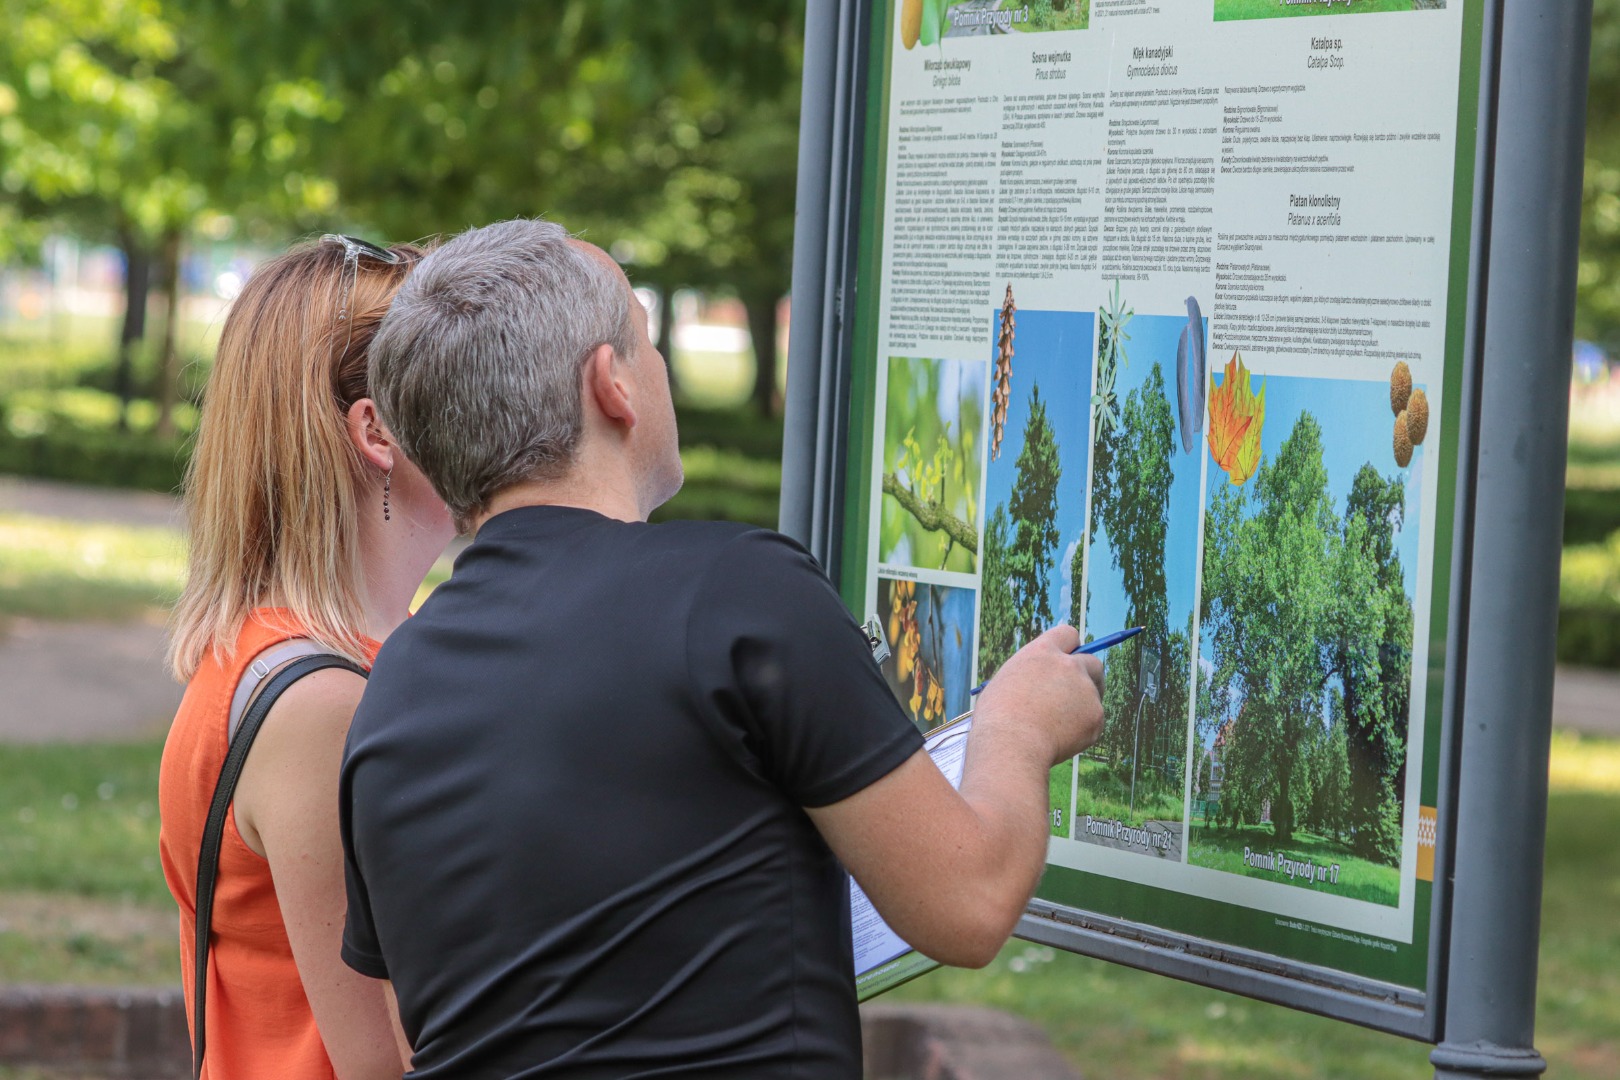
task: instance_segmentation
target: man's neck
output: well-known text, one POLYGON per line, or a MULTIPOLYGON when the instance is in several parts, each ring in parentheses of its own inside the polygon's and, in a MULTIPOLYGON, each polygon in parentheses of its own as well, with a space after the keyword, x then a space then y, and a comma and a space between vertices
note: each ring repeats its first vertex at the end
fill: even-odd
POLYGON ((607 517, 629 522, 639 522, 647 520, 632 485, 624 478, 619 483, 581 482, 581 469, 576 467, 563 477, 553 481, 525 481, 503 489, 492 498, 484 512, 472 519, 471 530, 474 534, 490 519, 503 512, 525 506, 562 506, 591 510, 607 517))

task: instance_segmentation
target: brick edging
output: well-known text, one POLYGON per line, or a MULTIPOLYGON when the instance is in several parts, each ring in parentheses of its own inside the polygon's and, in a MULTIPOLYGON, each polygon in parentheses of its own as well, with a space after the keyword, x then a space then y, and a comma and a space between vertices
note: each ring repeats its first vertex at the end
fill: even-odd
POLYGON ((114 1080, 177 1080, 190 1074, 190 1041, 180 987, 112 988, 21 984, 0 986, 0 1064, 83 1070, 114 1080))
POLYGON ((1056 1050, 1042 1030, 1029 1021, 992 1009, 966 1006, 873 1004, 861 1006, 864 1052, 864 1071, 868 1080, 1033 1080, 1080 1080, 1080 1076, 1056 1050))
MULTIPOLYGON (((27 985, 0 986, 0 1065, 83 1070, 110 1080, 182 1080, 189 1075, 190 1042, 180 987, 133 988, 27 985)), ((861 1007, 866 1076, 873 1080, 1080 1080, 1035 1024, 996 1010, 963 1006, 872 1004, 861 1007)))

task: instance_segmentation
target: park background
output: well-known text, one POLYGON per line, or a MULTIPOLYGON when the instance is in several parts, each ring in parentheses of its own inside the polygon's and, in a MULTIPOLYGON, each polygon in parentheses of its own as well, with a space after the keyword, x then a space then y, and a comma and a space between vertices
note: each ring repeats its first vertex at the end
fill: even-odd
MULTIPOLYGON (((688 483, 664 514, 776 523, 804 0, 552 0, 546 3, 437 4, 424 0, 0 0, 0 519, 0 984, 170 985, 178 981, 173 911, 156 864, 156 765, 174 689, 153 676, 166 608, 180 589, 184 547, 172 501, 225 306, 253 264, 298 240, 337 230, 395 242, 512 216, 545 214, 610 250, 640 289, 675 377, 688 483)), ((891 997, 976 1002, 1027 1015, 1088 1075, 1114 1077, 1403 1077, 1427 1075, 1423 1046, 1018 942, 986 972, 934 972, 891 997)), ((1620 0, 1596 0, 1579 274, 1559 654, 1566 678, 1620 667, 1620 372, 1610 355, 1620 355, 1620 0)), ((1554 744, 1537 1042, 1560 1077, 1620 1076, 1620 743, 1560 729, 1554 744)), ((0 1068, 3 1080, 46 1075, 0 1068)))

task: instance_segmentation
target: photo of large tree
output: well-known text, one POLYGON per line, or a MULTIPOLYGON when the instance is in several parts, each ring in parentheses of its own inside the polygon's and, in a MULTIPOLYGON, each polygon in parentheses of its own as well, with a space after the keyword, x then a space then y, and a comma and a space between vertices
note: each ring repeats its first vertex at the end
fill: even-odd
POLYGON ((1089 386, 1094 320, 1089 313, 1017 310, 1014 335, 1003 334, 1005 307, 995 312, 991 336, 995 408, 991 437, 995 449, 988 466, 984 503, 989 508, 985 527, 977 676, 987 680, 1018 647, 1058 623, 1071 620, 1072 598, 1067 566, 1083 535, 1089 386))
MULTIPOLYGON (((1389 391, 1387 383, 1271 377, 1264 379, 1265 406, 1258 469, 1242 482, 1210 465, 1203 557, 1197 763, 1190 862, 1392 905, 1398 902, 1412 663, 1413 610, 1422 447, 1403 470, 1393 459, 1388 440, 1389 391), (1311 873, 1282 873, 1279 867, 1319 866, 1311 873)), ((1217 383, 1234 379, 1234 366, 1217 383)))
POLYGON ((1197 566, 1202 378, 1183 391, 1176 381, 1202 364, 1187 365, 1189 352, 1201 358, 1207 324, 1191 300, 1184 315, 1135 314, 1116 290, 1101 311, 1097 384, 1091 400, 1094 445, 1088 542, 1068 566, 1073 591, 1085 595, 1083 633, 1088 641, 1127 627, 1144 626, 1143 634, 1104 653, 1106 725, 1101 741, 1077 761, 1076 839, 1176 859, 1181 854, 1192 671, 1191 634, 1197 566), (1147 831, 1154 843, 1120 843, 1114 831, 1085 830, 1087 816, 1147 831))

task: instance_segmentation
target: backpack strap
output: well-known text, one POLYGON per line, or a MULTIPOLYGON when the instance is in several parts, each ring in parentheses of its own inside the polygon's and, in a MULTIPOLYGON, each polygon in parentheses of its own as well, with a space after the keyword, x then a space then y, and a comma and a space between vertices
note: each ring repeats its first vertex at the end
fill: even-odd
POLYGON ((238 781, 252 745, 269 712, 284 691, 304 676, 328 668, 343 668, 366 678, 367 672, 346 658, 323 652, 311 642, 298 639, 259 654, 244 673, 233 700, 228 753, 222 766, 206 820, 199 852, 196 894, 195 961, 193 1025, 193 1079, 200 1080, 205 1053, 205 1005, 213 902, 225 821, 238 781), (291 653, 275 660, 278 653, 291 653), (253 694, 262 685, 262 693, 253 694))
POLYGON ((228 721, 227 736, 228 744, 234 740, 244 715, 256 692, 263 683, 275 670, 300 657, 327 654, 318 644, 306 638, 292 638, 259 652, 243 671, 232 699, 228 721))

